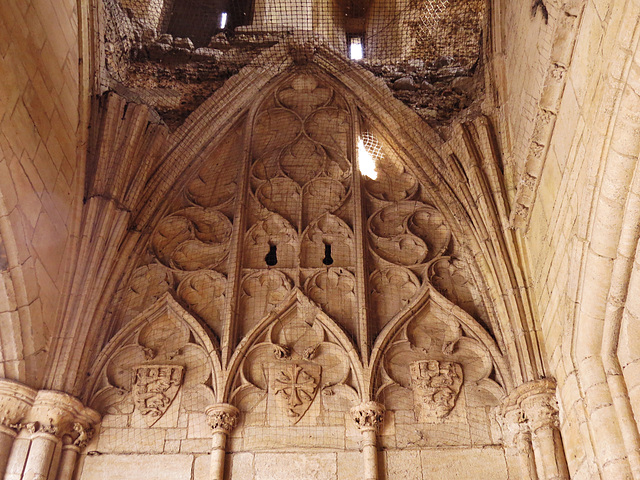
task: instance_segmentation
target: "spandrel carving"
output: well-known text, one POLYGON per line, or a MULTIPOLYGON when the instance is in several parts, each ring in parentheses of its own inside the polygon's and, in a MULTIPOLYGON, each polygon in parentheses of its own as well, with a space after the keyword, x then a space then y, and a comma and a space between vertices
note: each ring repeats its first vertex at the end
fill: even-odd
POLYGON ((305 185, 303 192, 303 212, 302 210, 303 225, 306 226, 314 219, 326 213, 332 213, 343 204, 347 196, 347 189, 340 181, 325 177, 321 177, 314 180, 305 185))
POLYGON ((288 295, 292 288, 290 280, 283 273, 273 270, 268 270, 261 272, 255 272, 248 275, 244 278, 241 285, 240 306, 240 317, 242 320, 242 333, 245 334, 261 319, 281 303, 288 295))
POLYGON ((120 324, 123 325, 140 313, 164 294, 172 289, 174 281, 171 272, 166 268, 158 264, 151 264, 137 268, 133 273, 128 285, 119 292, 120 304, 119 312, 120 324))
MULTIPOLYGON (((374 198, 385 202, 397 202, 410 199, 418 192, 419 184, 415 176, 408 171, 404 165, 396 159, 389 156, 385 155, 383 160, 379 160, 376 164, 377 178, 374 180, 367 178, 365 182, 366 191, 374 198)), ((379 207, 384 204, 378 203, 379 207)))
POLYGON ((203 270, 191 274, 184 278, 177 288, 177 294, 184 302, 188 308, 206 322, 219 337, 221 333, 221 325, 223 318, 226 296, 227 280, 225 276, 217 272, 210 270, 203 270))
POLYGON ((383 208, 374 213, 369 219, 368 228, 371 238, 373 251, 383 259, 394 264, 410 266, 420 264, 443 254, 449 244, 451 237, 450 230, 446 224, 442 215, 434 208, 420 202, 399 202, 383 208))
POLYGON ((232 228, 231 222, 226 216, 215 210, 196 207, 190 207, 164 218, 158 226, 152 237, 151 242, 154 253, 163 264, 169 267, 184 270, 208 269, 217 266, 227 255, 232 228))
POLYGON ((400 267, 387 267, 373 272, 370 278, 370 283, 371 293, 370 298, 373 309, 371 315, 377 322, 378 329, 381 330, 384 326, 390 320, 397 314, 405 309, 409 303, 417 294, 421 286, 420 281, 416 275, 406 268, 400 267))
POLYGON ((355 323, 356 313, 356 295, 355 291, 356 283, 355 278, 351 272, 341 268, 329 268, 328 270, 319 272, 308 279, 305 283, 305 290, 310 299, 317 303, 328 315, 344 327, 346 331, 354 336, 357 329, 357 324, 355 323))
POLYGON ((269 210, 279 214, 294 226, 299 227, 300 223, 300 206, 302 193, 300 187, 294 182, 288 178, 284 177, 276 177, 264 182, 256 191, 256 199, 269 210))

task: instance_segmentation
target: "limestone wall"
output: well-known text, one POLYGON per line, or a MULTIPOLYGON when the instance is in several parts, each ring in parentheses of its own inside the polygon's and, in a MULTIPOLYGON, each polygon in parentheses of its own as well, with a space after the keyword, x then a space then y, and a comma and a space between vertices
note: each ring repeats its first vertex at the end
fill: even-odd
MULTIPOLYGON (((496 447, 458 449, 454 448, 412 450, 391 450, 378 453, 382 480, 434 480, 444 478, 455 478, 461 480, 496 480, 507 479, 506 464, 502 448, 496 447)), ((227 464, 230 480, 274 480, 279 479, 314 480, 350 480, 362 477, 362 453, 355 451, 310 453, 302 452, 273 453, 269 452, 251 453, 245 452, 228 455, 227 464)), ((170 478, 176 480, 205 480, 209 478, 209 455, 175 455, 111 455, 85 456, 79 479, 84 480, 110 479, 115 480, 146 480, 150 478, 170 478)))
MULTIPOLYGON (((638 16, 637 7, 623 1, 601 2, 574 2, 570 12, 575 15, 579 24, 569 62, 563 65, 559 75, 564 86, 552 111, 555 121, 546 154, 539 156, 540 175, 538 180, 516 175, 514 188, 521 188, 528 181, 535 185, 529 220, 523 229, 527 250, 539 326, 550 373, 558 379, 560 396, 563 439, 572 478, 623 478, 634 465, 633 451, 637 435, 636 423, 630 415, 625 391, 631 386, 615 382, 615 371, 620 369, 615 353, 617 333, 607 331, 626 296, 627 283, 612 273, 613 266, 625 253, 624 221, 634 194, 628 197, 635 163, 634 150, 637 136, 628 126, 637 120, 629 112, 637 100, 627 87, 637 82, 637 66, 633 58, 636 48, 634 33, 638 16), (607 435, 593 434, 603 428, 607 428, 607 435), (621 395, 619 404, 614 407, 615 397, 621 395), (607 360, 607 351, 614 352, 607 360)), ((510 21, 504 32, 507 77, 505 106, 512 145, 509 159, 514 170, 521 173, 531 164, 525 144, 531 144, 536 113, 544 102, 543 73, 548 64, 548 30, 559 26, 549 6, 549 24, 545 24, 539 12, 532 19, 529 5, 510 3, 502 22, 510 21)))
POLYGON ((81 197, 80 189, 82 180, 76 157, 76 134, 78 122, 78 34, 75 0, 5 0, 0 6, 0 70, 2 74, 0 85, 0 223, 1 241, 7 256, 6 269, 3 275, 8 292, 7 296, 0 295, 0 321, 2 328, 0 351, 0 377, 15 378, 35 386, 41 385, 45 367, 45 354, 54 326, 55 316, 69 262, 63 258, 71 243, 74 212, 81 197))

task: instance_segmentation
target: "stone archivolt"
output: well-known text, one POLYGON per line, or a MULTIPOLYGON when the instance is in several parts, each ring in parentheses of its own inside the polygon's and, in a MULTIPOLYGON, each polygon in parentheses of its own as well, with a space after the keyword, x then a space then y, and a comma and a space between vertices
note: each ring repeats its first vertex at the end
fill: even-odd
MULTIPOLYGON (((394 418, 390 430, 380 429, 381 439, 393 434, 396 445, 487 445, 497 441, 491 434, 488 410, 498 404, 510 380, 505 358, 488 330, 449 300, 459 298, 485 312, 475 281, 458 256, 461 244, 442 212, 433 205, 427 187, 390 148, 384 145, 378 163, 378 180, 363 180, 357 173, 356 133, 368 127, 343 87, 313 65, 294 69, 271 84, 243 121, 245 141, 206 150, 209 159, 194 166, 181 182, 184 189, 163 208, 128 283, 119 290, 111 310, 122 328, 106 347, 92 371, 91 405, 107 415, 105 431, 112 428, 167 428, 178 433, 188 419, 190 439, 204 439, 211 431, 199 429, 208 421, 217 440, 216 469, 223 465, 226 436, 232 435, 245 448, 266 448, 269 436, 278 436, 279 446, 296 446, 299 437, 286 435, 287 429, 306 428, 314 446, 345 448, 353 425, 352 408, 376 400, 375 408, 356 409, 356 426, 379 426, 385 417, 394 418), (210 407, 223 401, 239 409, 239 414, 210 407), (444 285, 447 299, 436 291, 444 285)), ((369 459, 378 444, 369 431, 360 439, 369 459)))
MULTIPOLYGON (((219 376, 219 362, 216 357, 216 349, 201 325, 167 294, 135 319, 113 339, 103 352, 97 363, 93 391, 89 403, 101 413, 131 417, 127 424, 151 427, 164 417, 174 402, 180 402, 180 411, 203 411, 206 406, 215 401, 216 380, 219 376)), ((172 418, 167 425, 175 424, 176 418, 172 418)))

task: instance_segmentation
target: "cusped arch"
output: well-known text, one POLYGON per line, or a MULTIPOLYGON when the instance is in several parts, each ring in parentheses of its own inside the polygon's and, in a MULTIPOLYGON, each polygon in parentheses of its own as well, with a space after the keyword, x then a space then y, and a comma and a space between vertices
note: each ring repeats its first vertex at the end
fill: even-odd
POLYGON ((89 373, 89 382, 84 401, 103 413, 107 412, 115 403, 132 400, 124 397, 132 393, 137 369, 143 368, 174 366, 181 367, 180 388, 192 387, 199 397, 204 397, 212 403, 216 401, 223 377, 219 356, 219 350, 210 333, 167 292, 153 304, 133 319, 114 336, 100 353, 89 373))
MULTIPOLYGON (((242 338, 231 357, 226 374, 226 380, 222 396, 225 401, 230 401, 233 394, 234 384, 241 373, 242 364, 247 358, 252 349, 264 338, 277 323, 295 309, 299 309, 302 315, 307 319, 307 323, 318 322, 322 328, 331 336, 331 342, 342 350, 347 359, 353 376, 353 385, 359 396, 365 391, 364 370, 359 358, 356 348, 344 330, 317 305, 306 297, 298 288, 293 288, 284 300, 261 320, 242 338)), ((282 358, 291 356, 292 345, 280 345, 269 337, 266 342, 274 348, 273 356, 282 358)), ((315 353, 310 351, 303 355, 311 356, 315 353)))
MULTIPOLYGON (((458 325, 462 332, 450 341, 455 342, 462 338, 468 338, 474 341, 487 352, 491 360, 499 384, 508 392, 514 387, 508 363, 495 341, 487 331, 470 315, 447 299, 429 284, 425 283, 419 292, 407 306, 387 323, 376 339, 372 350, 369 374, 367 378, 367 384, 369 388, 369 395, 375 397, 376 380, 382 367, 383 357, 388 350, 391 343, 401 330, 414 320, 423 311, 433 305, 448 317, 447 321, 458 325)), ((451 347, 443 346, 443 350, 450 348, 453 353, 453 343, 451 347)))

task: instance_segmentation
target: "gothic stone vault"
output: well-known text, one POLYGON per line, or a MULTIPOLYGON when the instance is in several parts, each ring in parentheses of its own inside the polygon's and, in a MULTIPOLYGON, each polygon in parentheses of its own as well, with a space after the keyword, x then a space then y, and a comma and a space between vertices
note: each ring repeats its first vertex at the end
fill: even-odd
MULTIPOLYGON (((418 35, 417 2, 397 11, 385 2, 298 2, 309 12, 325 12, 303 21, 282 7, 295 1, 255 2, 253 17, 203 47, 163 31, 185 27, 167 21, 173 2, 122 2, 62 2, 7 0, 1 9, 0 70, 9 72, 0 90, 0 476, 6 480, 183 479, 187 480, 348 479, 640 479, 638 303, 640 230, 638 6, 633 1, 508 3, 497 0, 464 4, 476 17, 458 26, 471 42, 455 58, 426 66, 408 61, 418 48, 437 47, 418 35), (192 101, 171 118, 158 102, 171 96, 138 76, 132 85, 117 76, 125 49, 133 62, 170 77, 185 72, 184 60, 217 63, 217 76, 189 89, 192 101), (359 64, 345 57, 346 45, 361 34, 370 57, 359 64), (458 108, 447 117, 424 113, 436 98, 457 98, 458 108), (435 79, 432 89, 413 80, 428 69, 435 79), (375 33, 393 18, 394 40, 375 33), (238 66, 220 69, 232 51, 238 66), (110 25, 119 11, 128 19, 110 25), (126 49, 111 43, 120 35, 126 49)), ((448 35, 465 6, 446 1, 448 35)))

